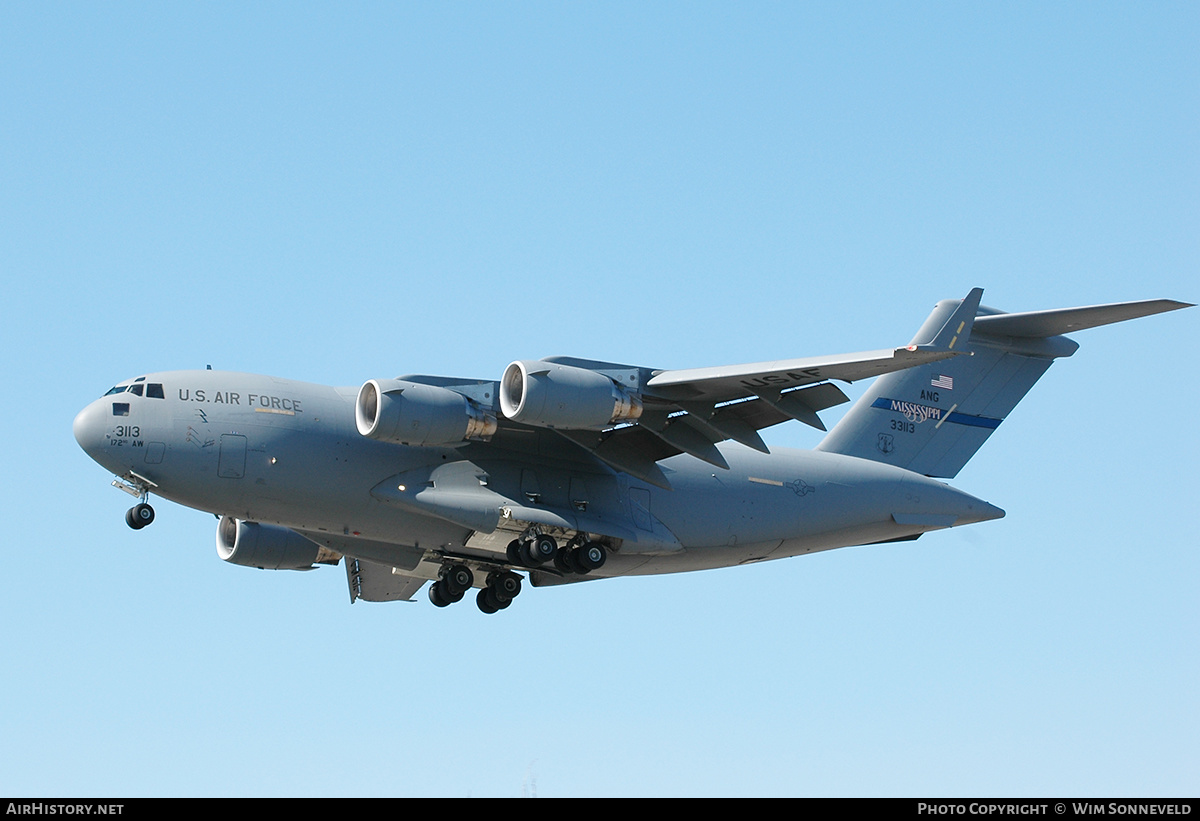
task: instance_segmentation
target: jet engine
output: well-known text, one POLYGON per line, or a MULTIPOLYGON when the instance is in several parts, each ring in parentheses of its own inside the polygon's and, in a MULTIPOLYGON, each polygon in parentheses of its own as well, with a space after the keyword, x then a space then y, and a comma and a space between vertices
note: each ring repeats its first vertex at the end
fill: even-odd
POLYGON ((640 397, 629 391, 604 374, 591 370, 545 361, 515 361, 506 368, 500 384, 500 407, 505 416, 515 421, 541 427, 571 429, 602 429, 613 423, 634 420, 641 416, 643 407, 640 397))
POLYGON ((459 393, 445 388, 400 380, 369 380, 360 388, 355 407, 356 426, 360 434, 372 439, 414 446, 454 445, 466 440, 486 440, 496 433, 497 424, 495 417, 459 393))
POLYGON ((309 569, 316 563, 335 564, 341 559, 340 555, 323 547, 284 527, 237 520, 228 516, 223 516, 218 523, 216 538, 217 554, 222 560, 239 565, 264 569, 285 569, 304 570, 309 569))

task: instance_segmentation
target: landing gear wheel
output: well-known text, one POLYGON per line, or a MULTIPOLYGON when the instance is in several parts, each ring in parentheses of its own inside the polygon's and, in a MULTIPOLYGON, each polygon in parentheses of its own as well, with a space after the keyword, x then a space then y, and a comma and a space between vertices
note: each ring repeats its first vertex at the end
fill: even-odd
POLYGON ((445 607, 452 603, 452 599, 448 598, 440 580, 432 584, 429 589, 428 596, 431 602, 438 607, 445 607))
POLYGON ((493 614, 506 607, 509 602, 501 603, 494 598, 494 594, 491 587, 485 587, 478 592, 477 597, 477 607, 485 614, 493 614))
POLYGON ((141 503, 128 510, 126 514, 126 523, 133 529, 138 530, 143 528, 153 522, 155 514, 153 508, 148 503, 141 503))
POLYGON ((528 542, 528 551, 533 565, 540 565, 553 559, 557 553, 557 543, 553 537, 546 535, 542 535, 536 537, 528 542))
POLYGON ((571 547, 563 547, 558 550, 554 557, 554 566, 562 573, 566 574, 579 572, 572 561, 572 551, 575 549, 571 547))
POLYGON ((487 586, 483 589, 491 593, 492 601, 500 606, 504 607, 521 592, 521 577, 514 573, 494 573, 487 577, 487 586))
POLYGON ((509 602, 521 592, 521 577, 514 573, 501 573, 490 579, 487 589, 492 591, 497 602, 505 603, 509 602))
POLYGON ((519 540, 513 540, 508 544, 506 551, 506 556, 509 563, 520 566, 522 563, 520 552, 522 542, 519 540))
POLYGON ((604 565, 607 557, 607 552, 603 545, 598 542, 589 542, 576 549, 573 557, 581 572, 586 573, 597 570, 604 565))
POLYGON ((448 592, 458 595, 460 599, 474 584, 474 575, 468 566, 464 564, 453 564, 447 569, 440 582, 448 592))

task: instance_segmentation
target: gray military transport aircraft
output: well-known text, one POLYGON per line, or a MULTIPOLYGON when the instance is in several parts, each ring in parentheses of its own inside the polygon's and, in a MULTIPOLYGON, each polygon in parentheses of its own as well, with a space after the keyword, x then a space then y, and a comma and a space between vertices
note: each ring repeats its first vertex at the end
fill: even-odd
POLYGON ((537 587, 595 578, 679 572, 745 564, 855 545, 911 540, 931 531, 1003 517, 1005 511, 937 480, 954 477, 1056 358, 1072 355, 1079 345, 1061 334, 1190 306, 1169 299, 1010 314, 981 306, 978 287, 961 300, 940 301, 909 345, 890 350, 712 368, 665 370, 564 357, 512 362, 498 381, 416 375, 370 380, 360 388, 335 388, 264 376, 206 370, 147 374, 118 384, 75 417, 73 435, 88 455, 118 477, 112 484, 139 499, 125 519, 136 530, 153 522, 150 493, 219 516, 215 543, 220 559, 253 568, 301 570, 345 560, 351 601, 409 600, 429 580, 429 600, 446 607, 477 587, 477 604, 485 614, 505 609, 527 580, 537 587), (793 418, 825 431, 818 412, 849 400, 835 383, 871 378, 880 377, 812 452, 766 447, 757 431, 793 418))

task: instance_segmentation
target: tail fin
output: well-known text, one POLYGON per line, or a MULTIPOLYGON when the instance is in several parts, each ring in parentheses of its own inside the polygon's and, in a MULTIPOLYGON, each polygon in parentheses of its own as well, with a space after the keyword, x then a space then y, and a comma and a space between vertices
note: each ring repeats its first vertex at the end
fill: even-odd
POLYGON ((952 346, 963 355, 880 377, 816 448, 892 464, 929 476, 951 478, 956 475, 1056 359, 1074 354, 1079 344, 1060 334, 1191 306, 1174 300, 1156 300, 1024 313, 1007 313, 979 306, 973 326, 960 324, 964 310, 978 304, 980 289, 973 290, 965 300, 946 300, 938 303, 913 340, 912 345, 952 346))

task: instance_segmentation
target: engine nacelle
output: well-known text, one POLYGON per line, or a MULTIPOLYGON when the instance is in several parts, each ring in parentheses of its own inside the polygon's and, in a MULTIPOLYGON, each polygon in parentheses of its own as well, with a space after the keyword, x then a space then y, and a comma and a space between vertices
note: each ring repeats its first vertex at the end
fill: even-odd
POLYGON ((591 370, 545 361, 515 361, 506 368, 500 386, 500 407, 505 416, 517 422, 550 428, 599 430, 618 422, 634 420, 641 416, 643 406, 640 398, 605 375, 591 370))
POLYGON ((284 527, 241 521, 224 515, 218 523, 216 538, 217 555, 224 561, 240 565, 262 569, 287 569, 302 570, 309 569, 316 563, 335 564, 341 559, 340 555, 321 546, 284 527))
POLYGON ((454 445, 467 440, 486 440, 496 433, 497 423, 494 417, 459 393, 445 388, 400 380, 369 380, 360 388, 355 407, 356 426, 360 434, 373 439, 414 446, 454 445))

